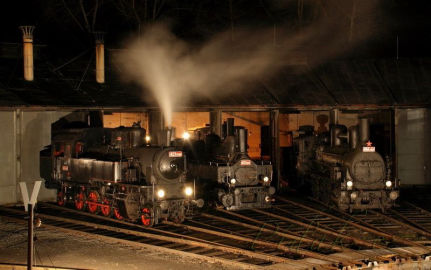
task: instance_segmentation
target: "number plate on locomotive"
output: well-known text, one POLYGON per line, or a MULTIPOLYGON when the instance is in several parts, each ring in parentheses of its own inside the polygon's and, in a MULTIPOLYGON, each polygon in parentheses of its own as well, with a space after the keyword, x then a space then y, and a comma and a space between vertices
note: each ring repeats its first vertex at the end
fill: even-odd
POLYGON ((169 157, 182 157, 183 155, 182 151, 169 151, 169 157))
POLYGON ((375 147, 363 147, 363 152, 375 152, 375 147))
POLYGON ((243 166, 247 166, 251 165, 251 160, 241 160, 240 165, 243 166))

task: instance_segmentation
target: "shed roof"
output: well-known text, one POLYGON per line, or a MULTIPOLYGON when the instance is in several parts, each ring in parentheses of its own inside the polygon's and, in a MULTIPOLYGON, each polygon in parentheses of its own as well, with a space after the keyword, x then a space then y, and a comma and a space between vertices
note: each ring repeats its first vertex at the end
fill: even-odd
MULTIPOLYGON (((253 107, 266 107, 341 106, 368 105, 375 106, 405 106, 426 107, 431 105, 431 58, 402 58, 398 59, 344 59, 330 62, 311 69, 306 65, 290 66, 272 77, 259 81, 239 92, 230 93, 226 96, 211 99, 203 97, 193 98, 187 108, 236 107, 242 108, 253 107)), ((151 92, 129 83, 119 80, 116 72, 107 64, 106 84, 96 84, 94 77, 94 60, 88 56, 86 61, 77 60, 57 67, 41 55, 35 61, 35 79, 32 83, 25 81, 22 76, 22 57, 0 57, 0 107, 34 107, 115 108, 144 108, 157 107, 156 103, 151 97, 151 92)))

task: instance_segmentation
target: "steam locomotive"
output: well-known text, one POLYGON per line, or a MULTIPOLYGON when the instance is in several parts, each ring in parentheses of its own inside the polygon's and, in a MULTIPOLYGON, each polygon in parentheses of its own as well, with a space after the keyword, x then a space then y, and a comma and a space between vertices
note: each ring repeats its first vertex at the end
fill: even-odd
POLYGON ((255 161, 250 158, 247 152, 247 140, 248 132, 244 127, 238 126, 234 126, 234 119, 229 117, 223 125, 221 139, 218 135, 210 133, 209 128, 202 128, 194 131, 194 140, 188 150, 189 156, 191 160, 189 163, 190 173, 197 181, 202 188, 198 190, 210 191, 204 194, 207 195, 206 200, 220 204, 228 210, 237 210, 251 208, 263 208, 271 206, 272 196, 275 192, 275 188, 270 186, 272 179, 272 165, 264 161, 255 161))
POLYGON ((311 186, 312 195, 323 202, 336 205, 340 209, 346 211, 373 209, 380 209, 384 210, 392 207, 399 196, 399 181, 392 176, 391 169, 391 162, 388 156, 384 160, 369 140, 369 124, 368 119, 364 118, 359 120, 359 125, 348 128, 342 125, 331 125, 329 134, 314 135, 312 128, 303 127, 301 135, 294 142, 297 148, 297 168, 298 174, 305 184, 311 186))
POLYGON ((203 207, 203 200, 195 198, 195 183, 186 179, 186 170, 187 164, 184 152, 179 148, 170 146, 170 129, 163 131, 164 142, 162 146, 151 146, 146 143, 146 130, 137 124, 132 127, 108 128, 94 127, 61 129, 52 133, 52 144, 41 152, 41 177, 45 179, 47 188, 57 188, 57 203, 61 206, 71 202, 77 210, 87 210, 92 213, 99 213, 105 216, 114 216, 118 219, 125 219, 131 221, 140 220, 144 226, 153 226, 165 218, 180 223, 196 206, 203 207))

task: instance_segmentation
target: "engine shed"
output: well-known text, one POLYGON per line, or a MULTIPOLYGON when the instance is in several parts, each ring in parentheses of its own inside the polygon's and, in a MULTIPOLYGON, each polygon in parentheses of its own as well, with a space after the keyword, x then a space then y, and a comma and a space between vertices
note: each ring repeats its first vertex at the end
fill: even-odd
POLYGON ((429 269, 431 254, 431 211, 429 195, 431 188, 431 87, 430 38, 424 34, 431 26, 427 16, 431 6, 426 0, 411 4, 383 1, 280 1, 186 1, 76 1, 50 3, 18 1, 1 5, 0 66, 0 236, 0 267, 87 269, 143 269, 144 264, 153 269, 324 269, 429 269), (36 204, 30 193, 40 185, 36 204))

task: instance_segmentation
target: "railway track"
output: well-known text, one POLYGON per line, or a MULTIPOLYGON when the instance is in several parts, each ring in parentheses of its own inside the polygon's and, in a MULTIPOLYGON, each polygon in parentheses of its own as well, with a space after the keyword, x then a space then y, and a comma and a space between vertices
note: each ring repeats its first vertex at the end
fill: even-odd
MULTIPOLYGON (((254 267, 269 269, 273 266, 279 269, 304 269, 318 266, 323 269, 335 269, 343 263, 356 264, 361 264, 361 262, 353 262, 346 259, 326 257, 321 254, 304 252, 304 255, 301 250, 290 247, 279 246, 273 243, 228 233, 221 233, 214 230, 204 230, 188 225, 179 225, 169 222, 156 228, 146 228, 140 225, 123 221, 115 220, 55 205, 40 203, 36 214, 43 220, 44 226, 74 233, 83 233, 88 236, 96 236, 100 238, 109 238, 124 241, 130 244, 142 245, 149 245, 212 258, 228 264, 233 264, 237 267, 246 268, 254 267)), ((0 215, 13 220, 22 222, 26 215, 22 210, 0 207, 0 215)))
MULTIPOLYGON (((73 233, 84 234, 88 236, 114 240, 134 245, 154 246, 166 250, 190 254, 232 265, 239 268, 290 269, 300 269, 318 267, 324 269, 337 269, 350 266, 365 267, 371 262, 390 263, 400 259, 420 257, 431 252, 431 248, 426 245, 431 238, 431 234, 423 228, 402 222, 392 216, 371 211, 361 215, 351 215, 328 208, 316 202, 300 203, 296 201, 279 198, 280 203, 269 209, 257 209, 234 212, 218 209, 197 216, 180 224, 165 222, 155 228, 150 228, 120 220, 116 220, 46 203, 38 203, 37 213, 45 226, 73 233), (399 230, 410 230, 401 234, 399 230)), ((17 209, 0 207, 0 216, 22 222, 25 216, 24 212, 17 209)), ((392 214, 393 215, 401 214, 408 218, 411 212, 404 212, 392 214)), ((422 222, 420 226, 430 226, 422 222)))
POLYGON ((415 227, 421 231, 421 233, 424 233, 430 236, 431 232, 431 212, 415 205, 407 202, 402 202, 402 208, 391 209, 386 213, 394 218, 402 221, 415 227))
MULTIPOLYGON (((114 220, 62 207, 46 204, 39 204, 37 216, 42 219, 45 227, 70 233, 105 239, 109 239, 133 245, 148 247, 158 247, 165 251, 176 251, 182 253, 192 254, 199 257, 210 258, 215 261, 241 268, 250 268, 250 266, 265 266, 275 264, 283 264, 299 269, 297 265, 290 264, 290 260, 286 258, 273 256, 231 246, 227 246, 220 243, 213 242, 197 239, 184 235, 179 235, 154 228, 146 229, 139 225, 122 221, 114 220)), ((26 215, 23 211, 15 209, 0 207, 0 215, 11 220, 20 222, 24 221, 26 215)))
MULTIPOLYGON (((416 247, 419 252, 431 252, 431 247, 427 246, 431 243, 431 234, 425 230, 403 221, 396 216, 397 210, 390 210, 385 213, 373 210, 351 214, 346 213, 334 208, 330 208, 316 201, 309 201, 306 203, 300 203, 296 201, 283 198, 279 198, 281 204, 274 206, 274 209, 287 213, 298 220, 302 220, 305 223, 310 224, 349 236, 360 238, 381 248, 399 249, 398 255, 410 257, 415 254, 406 253, 401 251, 402 247, 416 247)), ((429 219, 431 222, 431 214, 429 219)))

